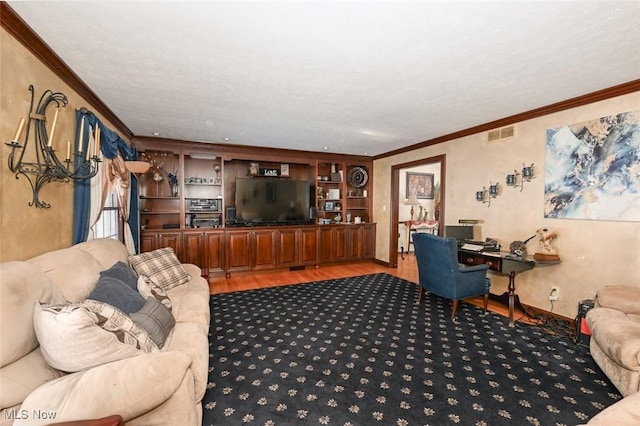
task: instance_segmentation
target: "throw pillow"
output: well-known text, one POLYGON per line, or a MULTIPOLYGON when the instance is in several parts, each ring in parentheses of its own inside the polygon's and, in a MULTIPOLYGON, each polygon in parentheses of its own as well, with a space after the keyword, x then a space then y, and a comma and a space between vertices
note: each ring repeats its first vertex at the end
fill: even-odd
POLYGON ((57 305, 41 305, 36 301, 34 312, 34 326, 43 356, 49 365, 57 369, 68 372, 82 371, 102 364, 159 350, 147 332, 122 312, 106 303, 88 300, 77 304, 57 305))
POLYGON ((138 291, 144 298, 153 297, 161 303, 170 311, 172 310, 172 303, 170 299, 164 290, 160 287, 156 285, 153 281, 148 278, 144 276, 140 276, 138 280, 137 289, 138 291))
POLYGON ((175 325, 175 319, 169 310, 160 302, 153 297, 148 297, 143 307, 140 311, 130 314, 130 318, 137 324, 146 330, 159 348, 162 348, 170 331, 175 325))
POLYGON ((106 303, 115 307, 127 314, 140 310, 145 302, 145 298, 137 290, 130 287, 124 282, 116 278, 109 276, 101 276, 93 291, 86 298, 106 303))
POLYGON ((171 247, 167 247, 137 255, 129 256, 129 262, 137 273, 148 277, 158 285, 165 290, 184 284, 190 280, 190 276, 183 268, 174 251, 171 247))
POLYGON ((127 264, 121 261, 119 261, 108 269, 103 271, 100 273, 101 277, 106 276, 115 278, 120 280, 130 286, 133 290, 137 290, 137 283, 138 277, 134 270, 127 264))

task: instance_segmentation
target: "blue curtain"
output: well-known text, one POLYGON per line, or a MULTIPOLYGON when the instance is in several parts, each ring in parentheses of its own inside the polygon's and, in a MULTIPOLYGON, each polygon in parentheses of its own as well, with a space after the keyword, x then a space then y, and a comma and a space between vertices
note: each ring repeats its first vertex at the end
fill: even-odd
MULTIPOLYGON (((114 159, 119 151, 125 161, 136 160, 138 156, 136 149, 120 138, 117 133, 105 126, 92 112, 76 110, 76 130, 74 148, 74 161, 75 167, 82 167, 83 161, 83 156, 89 148, 89 138, 90 128, 95 129, 96 125, 100 127, 101 135, 99 143, 101 154, 108 159, 114 159), (82 140, 82 146, 77 146, 80 139, 80 132, 83 116, 84 122, 82 140)), ((74 180, 73 236, 73 245, 85 241, 89 230, 90 208, 90 179, 84 180, 74 180)), ((131 203, 129 221, 132 230, 137 229, 138 203, 131 203)), ((133 195, 134 190, 137 200, 137 185, 131 185, 133 195)), ((139 245, 138 235, 134 234, 136 249, 139 245)))

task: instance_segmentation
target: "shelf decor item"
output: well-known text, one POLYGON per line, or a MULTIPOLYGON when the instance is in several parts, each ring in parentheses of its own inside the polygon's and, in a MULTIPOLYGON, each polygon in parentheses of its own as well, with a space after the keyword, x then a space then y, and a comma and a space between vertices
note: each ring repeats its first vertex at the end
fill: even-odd
POLYGON ((360 166, 355 167, 351 168, 347 175, 347 180, 350 185, 356 188, 362 187, 367 184, 368 178, 368 174, 365 168, 360 166))
POLYGON ((168 182, 170 187, 171 195, 171 197, 178 197, 179 195, 178 178, 178 173, 177 169, 175 169, 171 172, 167 173, 168 182))

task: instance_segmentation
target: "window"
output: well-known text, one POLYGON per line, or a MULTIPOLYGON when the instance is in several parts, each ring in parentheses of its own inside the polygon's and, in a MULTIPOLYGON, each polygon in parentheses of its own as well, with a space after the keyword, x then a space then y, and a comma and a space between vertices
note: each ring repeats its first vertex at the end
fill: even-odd
POLYGON ((93 227, 94 234, 96 238, 111 238, 124 241, 123 224, 123 220, 120 212, 117 193, 115 189, 111 189, 107 195, 101 216, 93 227))

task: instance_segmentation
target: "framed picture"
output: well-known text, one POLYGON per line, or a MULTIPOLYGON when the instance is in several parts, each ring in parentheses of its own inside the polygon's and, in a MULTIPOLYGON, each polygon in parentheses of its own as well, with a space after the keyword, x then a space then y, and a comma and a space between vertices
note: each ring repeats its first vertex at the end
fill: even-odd
POLYGON ((406 172, 406 199, 410 198, 410 194, 415 193, 417 199, 434 199, 434 174, 430 173, 422 173, 406 172))
POLYGON ((281 164, 281 175, 284 176, 289 176, 289 164, 281 164))
POLYGON ((325 211, 333 211, 334 209, 334 202, 330 201, 326 201, 325 204, 325 211))

